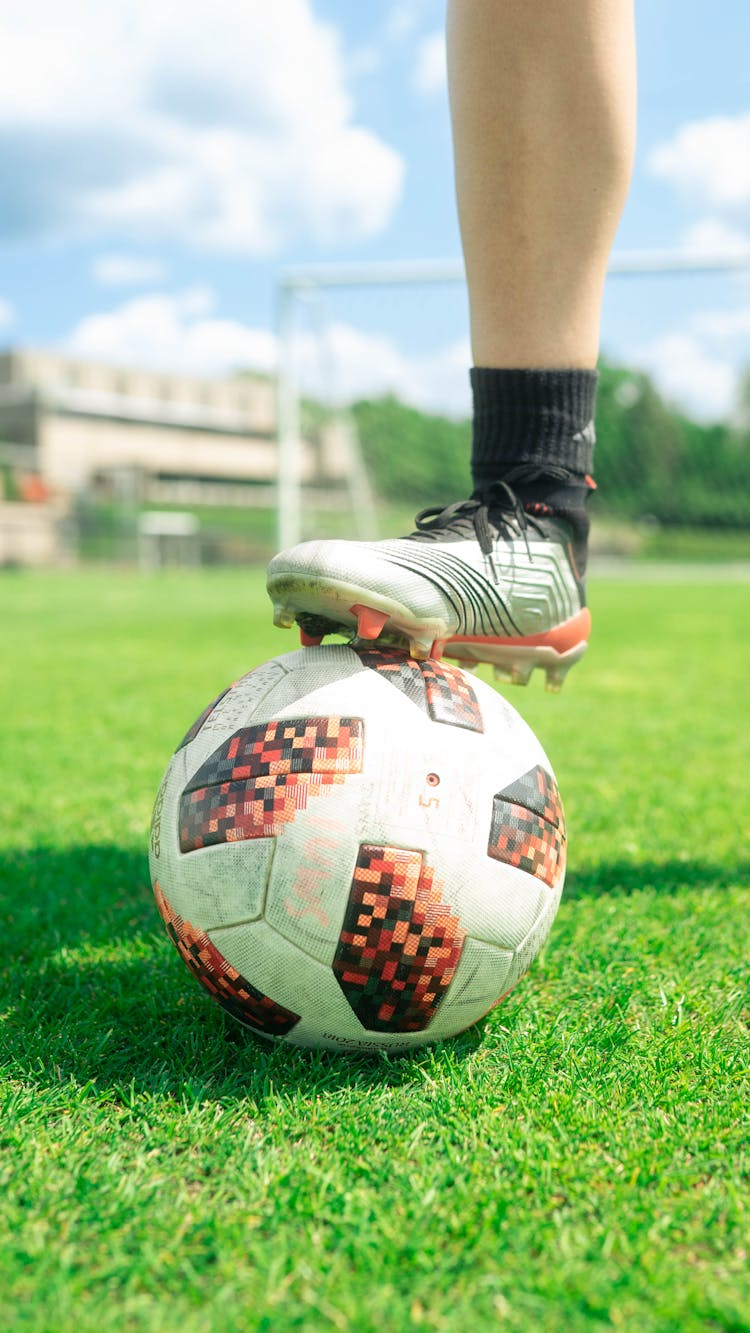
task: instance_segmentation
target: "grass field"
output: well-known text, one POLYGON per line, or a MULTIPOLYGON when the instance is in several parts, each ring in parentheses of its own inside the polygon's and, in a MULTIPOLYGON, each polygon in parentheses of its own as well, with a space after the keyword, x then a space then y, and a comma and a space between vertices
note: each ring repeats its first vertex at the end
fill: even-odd
POLYGON ((570 832, 569 878, 547 950, 510 998, 477 1028, 450 1042, 401 1059, 323 1056, 267 1046, 236 1027, 202 994, 162 932, 148 885, 145 849, 150 808, 166 758, 208 698, 250 666, 296 644, 269 624, 260 573, 217 572, 137 578, 121 574, 9 575, 0 578, 3 788, 0 875, 4 945, 0 962, 0 1280, 5 1328, 37 1333, 341 1330, 638 1330, 737 1330, 750 1328, 747 1054, 750 832, 748 695, 750 584, 594 584, 595 637, 560 698, 545 696, 538 682, 508 695, 543 739, 560 781, 570 832))

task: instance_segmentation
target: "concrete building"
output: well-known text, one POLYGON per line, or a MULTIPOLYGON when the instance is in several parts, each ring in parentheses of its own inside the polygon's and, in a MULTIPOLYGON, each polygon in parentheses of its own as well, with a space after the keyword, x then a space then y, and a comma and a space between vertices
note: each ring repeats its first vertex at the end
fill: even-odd
POLYGON ((42 567, 64 564, 69 561, 69 551, 64 538, 64 526, 68 515, 64 504, 61 500, 33 503, 5 503, 0 497, 0 568, 11 566, 37 566, 42 567))
MULTIPOLYGON (((113 367, 38 350, 12 350, 0 355, 0 466, 38 480, 51 496, 72 496, 83 492, 120 493, 126 488, 142 502, 189 504, 272 504, 277 471, 275 386, 272 379, 250 374, 220 380, 113 367)), ((340 486, 348 477, 351 461, 345 438, 333 427, 301 445, 301 480, 318 487, 340 486)))

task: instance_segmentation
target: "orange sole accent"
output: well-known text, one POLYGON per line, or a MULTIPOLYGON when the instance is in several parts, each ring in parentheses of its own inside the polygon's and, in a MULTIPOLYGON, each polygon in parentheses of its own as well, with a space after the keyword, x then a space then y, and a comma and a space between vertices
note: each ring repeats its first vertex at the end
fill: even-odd
POLYGON ((320 637, 310 635, 305 631, 300 628, 299 632, 300 640, 302 647, 312 647, 319 646, 323 639, 320 637))
POLYGON ((357 634, 359 638, 367 640, 376 640, 389 618, 388 612, 380 612, 360 604, 354 604, 348 609, 357 619, 357 634))
POLYGON ((591 614, 585 606, 581 611, 569 620, 544 633, 522 637, 454 636, 447 640, 446 652, 454 643, 477 643, 500 646, 525 647, 549 647, 560 653, 566 652, 589 638, 591 627, 591 614))

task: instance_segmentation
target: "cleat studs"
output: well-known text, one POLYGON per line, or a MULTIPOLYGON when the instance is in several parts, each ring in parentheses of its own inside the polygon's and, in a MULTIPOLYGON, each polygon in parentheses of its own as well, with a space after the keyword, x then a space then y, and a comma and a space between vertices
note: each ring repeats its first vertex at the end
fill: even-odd
POLYGON ((416 661, 425 660, 429 660, 431 655, 433 642, 431 638, 415 637, 409 636, 409 653, 411 658, 416 661))
POLYGON ((288 629, 293 627, 295 623, 295 617, 293 612, 290 608, 277 603, 274 607, 273 618, 273 622, 276 627, 288 629))
POLYGON ((434 659, 438 660, 442 658, 445 652, 446 646, 446 639, 435 639, 431 645, 430 656, 434 659))
POLYGON ((556 693, 561 691, 566 676, 570 668, 568 665, 547 668, 546 673, 546 683, 545 687, 547 691, 556 693))
POLYGON ((387 613, 377 611, 359 604, 354 604, 348 609, 357 619, 357 637, 364 640, 376 640, 379 636, 389 618, 387 613))
POLYGON ((515 685, 522 686, 527 686, 534 669, 534 662, 523 662, 514 664, 511 669, 510 676, 510 682, 515 685))
POLYGON ((512 673, 512 669, 503 665, 493 665, 493 675, 496 680, 503 683, 511 683, 513 678, 512 673))
POLYGON ((322 636, 318 637, 307 633, 304 629, 300 628, 299 632, 300 636, 300 642, 303 647, 316 647, 320 645, 322 641, 322 636))

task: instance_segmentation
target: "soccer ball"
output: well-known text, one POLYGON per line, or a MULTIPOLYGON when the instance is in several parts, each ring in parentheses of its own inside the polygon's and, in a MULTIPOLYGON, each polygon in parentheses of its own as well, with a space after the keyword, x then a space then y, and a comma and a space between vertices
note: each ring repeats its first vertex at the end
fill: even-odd
POLYGON ((292 1044, 364 1051, 401 1050, 452 1035, 472 1024, 503 998, 530 965, 550 931, 564 880, 566 833, 558 786, 540 743, 510 705, 488 685, 441 661, 415 661, 394 651, 330 645, 302 649, 266 662, 221 693, 193 724, 168 765, 155 802, 149 858, 155 897, 169 934, 190 970, 225 1010, 256 1033, 292 1044))

